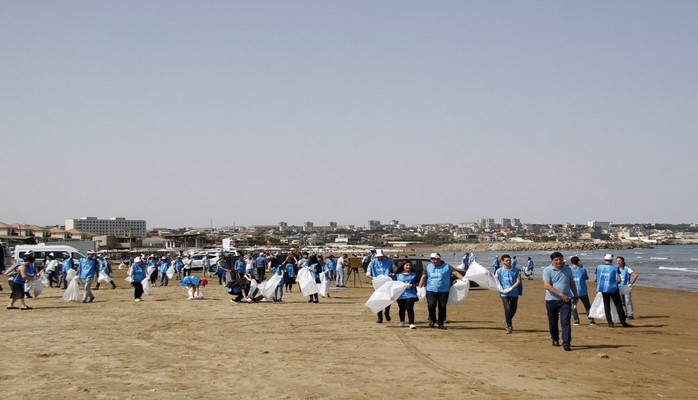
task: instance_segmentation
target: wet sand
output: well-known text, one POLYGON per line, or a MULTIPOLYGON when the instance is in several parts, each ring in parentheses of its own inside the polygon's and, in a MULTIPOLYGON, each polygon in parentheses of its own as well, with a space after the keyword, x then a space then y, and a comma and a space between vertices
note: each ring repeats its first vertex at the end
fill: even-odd
POLYGON ((464 305, 449 306, 447 330, 427 329, 425 301, 415 305, 418 330, 397 327, 397 305, 393 305, 392 322, 379 324, 363 304, 373 291, 365 279, 362 287, 331 290, 331 297, 311 305, 297 290, 284 294, 284 303, 231 304, 225 290, 215 282, 204 289, 206 300, 186 300, 186 290, 173 280, 169 287, 157 287, 140 303, 134 303, 123 270, 115 270, 116 291, 103 283, 92 305, 61 301, 62 290, 48 289, 37 299, 26 300, 35 309, 26 311, 1 309, 0 346, 3 361, 0 376, 0 399, 48 399, 209 399, 248 398, 291 399, 466 398, 489 399, 583 398, 587 399, 698 398, 698 384, 693 371, 698 362, 698 324, 695 317, 698 306, 698 294, 640 287, 634 290, 636 317, 631 328, 608 328, 605 324, 572 326, 572 352, 550 345, 544 304, 544 290, 539 280, 527 281, 511 336, 504 333, 502 304, 496 292, 475 288, 464 305))

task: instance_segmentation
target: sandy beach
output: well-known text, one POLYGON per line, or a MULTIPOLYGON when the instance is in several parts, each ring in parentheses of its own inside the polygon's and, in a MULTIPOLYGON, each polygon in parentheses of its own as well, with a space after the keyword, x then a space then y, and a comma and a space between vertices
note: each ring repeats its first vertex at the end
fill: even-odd
POLYGON ((118 290, 103 284, 93 305, 61 301, 62 290, 47 288, 39 298, 26 301, 34 310, 2 310, 0 398, 31 399, 167 399, 262 398, 285 399, 462 398, 489 399, 583 398, 587 399, 698 398, 698 386, 693 369, 698 363, 698 323, 695 317, 698 306, 698 294, 640 287, 634 290, 636 317, 631 328, 608 328, 606 324, 573 326, 573 352, 550 346, 541 280, 527 281, 511 335, 504 334, 502 304, 495 292, 474 288, 465 304, 449 307, 447 331, 426 328, 426 302, 416 303, 417 330, 398 327, 396 304, 391 323, 379 324, 363 304, 373 291, 365 279, 362 287, 335 290, 318 304, 309 304, 297 290, 284 296, 284 303, 231 304, 222 286, 216 283, 204 289, 206 300, 187 301, 185 290, 174 280, 169 287, 157 287, 143 302, 135 304, 123 270, 114 270, 118 290))

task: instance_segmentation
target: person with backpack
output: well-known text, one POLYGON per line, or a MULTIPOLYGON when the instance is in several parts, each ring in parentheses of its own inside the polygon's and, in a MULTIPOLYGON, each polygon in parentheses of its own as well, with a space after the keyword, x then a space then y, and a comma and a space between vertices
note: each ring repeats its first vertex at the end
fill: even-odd
POLYGON ((26 282, 30 282, 36 278, 36 270, 34 264, 34 254, 30 252, 24 255, 24 259, 21 264, 17 264, 11 268, 6 273, 10 279, 8 282, 11 289, 10 301, 6 309, 18 309, 14 305, 17 300, 19 300, 20 304, 19 310, 30 310, 32 307, 27 306, 24 299, 25 295, 24 287, 26 282))

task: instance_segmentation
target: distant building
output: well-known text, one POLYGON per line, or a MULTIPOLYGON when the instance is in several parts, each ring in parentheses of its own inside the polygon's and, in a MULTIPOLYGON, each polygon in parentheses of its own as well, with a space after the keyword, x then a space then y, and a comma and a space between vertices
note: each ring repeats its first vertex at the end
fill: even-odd
POLYGON ((131 220, 121 217, 114 217, 106 219, 100 219, 96 217, 84 217, 75 219, 65 219, 65 230, 78 229, 76 230, 85 231, 100 235, 128 236, 139 237, 146 237, 146 220, 131 220))
POLYGON ((512 226, 512 224, 511 219, 507 218, 501 218, 501 223, 500 221, 501 228, 505 228, 505 229, 513 227, 512 226))
POLYGON ((587 223, 587 226, 591 228, 597 228, 606 229, 610 228, 611 223, 610 222, 600 221, 591 221, 587 223))
POLYGON ((369 220, 368 223, 368 227, 370 231, 379 230, 381 226, 381 225, 380 221, 376 220, 369 220))

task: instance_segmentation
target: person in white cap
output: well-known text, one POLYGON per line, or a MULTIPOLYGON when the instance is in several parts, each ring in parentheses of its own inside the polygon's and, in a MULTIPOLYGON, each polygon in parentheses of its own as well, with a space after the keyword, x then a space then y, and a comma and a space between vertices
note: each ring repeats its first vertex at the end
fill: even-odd
POLYGON ((49 287, 53 287, 54 282, 58 288, 59 284, 57 277, 57 268, 59 263, 56 259, 53 253, 49 253, 46 260, 45 265, 45 272, 48 278, 49 283, 49 287))
POLYGON ((446 329, 444 324, 446 320, 446 307, 447 305, 452 275, 462 280, 463 276, 456 270, 451 268, 448 264, 442 261, 440 253, 431 253, 430 258, 430 263, 425 267, 419 283, 419 287, 426 287, 426 294, 429 319, 429 327, 433 328, 436 323, 439 329, 446 329))
POLYGON ((62 254, 63 258, 60 276, 59 277, 59 287, 62 287, 64 290, 67 289, 67 274, 70 270, 74 269, 74 262, 69 252, 63 252, 62 254))
POLYGON ((147 267, 142 261, 141 257, 136 257, 133 262, 128 271, 128 275, 131 279, 131 284, 134 288, 134 301, 139 303, 142 299, 142 296, 144 292, 142 282, 146 279, 146 275, 147 267))
POLYGON ((617 266, 613 265, 613 254, 606 254, 604 258, 604 264, 601 264, 596 267, 595 280, 597 284, 597 292, 602 293, 605 315, 609 327, 614 327, 611 311, 611 300, 613 301, 619 317, 622 327, 629 327, 626 321, 626 316, 623 308, 618 285, 621 280, 620 272, 617 266))
POLYGON ((95 298, 91 290, 91 286, 97 275, 98 267, 98 263, 94 256, 95 256, 95 252, 88 249, 86 258, 81 258, 79 262, 78 275, 83 284, 83 288, 84 290, 82 303, 93 302, 95 298))
MULTIPOLYGON (((394 272, 393 269, 393 261, 389 258, 385 257, 384 251, 378 248, 375 252, 375 257, 369 264, 367 268, 366 276, 372 279, 379 276, 388 276, 392 277, 394 272)), ((384 310, 377 313, 377 319, 376 323, 383 323, 383 317, 385 314, 385 319, 387 322, 391 322, 390 310, 391 306, 389 304, 384 310)))

